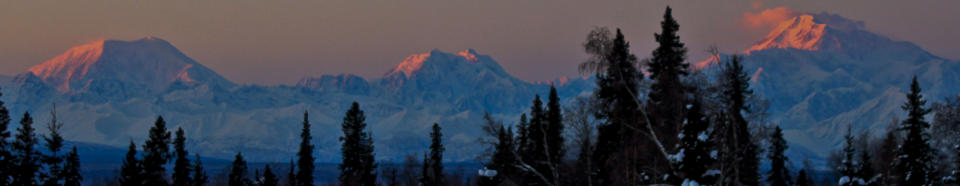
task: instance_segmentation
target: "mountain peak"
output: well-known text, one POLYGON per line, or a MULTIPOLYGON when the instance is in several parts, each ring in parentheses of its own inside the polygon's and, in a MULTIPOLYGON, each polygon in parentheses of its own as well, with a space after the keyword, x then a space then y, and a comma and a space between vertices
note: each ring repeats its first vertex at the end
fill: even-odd
POLYGON ((790 20, 782 22, 780 25, 764 38, 747 50, 746 53, 759 50, 775 48, 793 48, 803 50, 820 50, 826 44, 837 41, 831 41, 828 36, 829 34, 826 28, 827 24, 815 22, 813 15, 800 15, 790 20))
POLYGON ((37 66, 31 67, 28 71, 41 78, 44 82, 57 88, 58 91, 65 93, 80 89, 91 80, 113 79, 128 82, 144 84, 154 90, 166 88, 170 83, 177 81, 196 83, 211 83, 229 86, 234 84, 214 72, 186 56, 168 42, 156 37, 147 37, 134 41, 102 40, 79 46, 74 47, 62 54, 37 66))

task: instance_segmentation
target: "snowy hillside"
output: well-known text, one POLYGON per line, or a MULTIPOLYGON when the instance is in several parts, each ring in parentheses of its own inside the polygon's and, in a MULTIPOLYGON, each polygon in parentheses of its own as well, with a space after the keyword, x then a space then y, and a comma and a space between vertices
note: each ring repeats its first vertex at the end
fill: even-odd
MULTIPOLYGON (((154 37, 130 42, 109 40, 76 47, 57 57, 13 78, 10 88, 4 87, 4 99, 15 113, 30 111, 38 123, 50 120, 48 112, 56 102, 60 120, 65 121, 63 132, 67 140, 124 147, 132 140, 142 144, 158 115, 162 115, 170 128, 183 128, 188 136, 188 148, 205 156, 228 159, 240 150, 252 161, 286 161, 293 156, 299 142, 300 124, 304 110, 309 112, 319 153, 317 161, 328 162, 339 160, 340 122, 350 103, 357 100, 365 112, 375 140, 378 158, 397 159, 409 153, 421 152, 427 148, 429 128, 433 123, 439 123, 443 129, 447 152, 445 156, 449 161, 471 161, 483 150, 475 141, 480 134, 479 126, 484 111, 508 122, 514 122, 529 106, 535 94, 546 95, 550 84, 535 84, 524 82, 509 75, 491 57, 469 50, 457 53, 446 53, 436 50, 424 54, 412 55, 385 74, 383 79, 369 80, 349 74, 302 78, 295 86, 280 86, 236 85, 182 54, 167 42, 154 37)), ((593 80, 575 78, 558 82, 561 97, 568 99, 593 90, 593 80)))
MULTIPOLYGON (((771 112, 775 122, 784 127, 787 141, 802 145, 824 157, 841 143, 845 125, 852 124, 854 130, 868 130, 876 135, 881 134, 894 115, 904 119, 905 112, 900 109, 911 77, 917 75, 926 98, 932 102, 960 92, 960 87, 956 86, 960 81, 960 62, 937 57, 909 42, 897 41, 864 30, 863 23, 845 19, 835 14, 820 13, 800 16, 783 23, 770 34, 746 51, 745 67, 750 72, 755 72, 752 85, 756 91, 772 101, 771 112)), ((697 67, 709 67, 715 64, 698 64, 697 67)))

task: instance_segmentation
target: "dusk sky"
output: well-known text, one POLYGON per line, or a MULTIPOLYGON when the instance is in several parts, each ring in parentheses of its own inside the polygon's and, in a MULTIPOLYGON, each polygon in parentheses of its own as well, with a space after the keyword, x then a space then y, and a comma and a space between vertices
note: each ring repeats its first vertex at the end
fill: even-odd
POLYGON ((372 2, 368 1, 0 1, 0 75, 15 75, 56 56, 72 47, 100 39, 134 40, 149 36, 164 38, 190 57, 237 83, 266 85, 295 84, 301 77, 346 73, 355 74, 367 78, 379 78, 390 68, 412 54, 426 53, 434 49, 449 52, 458 52, 470 48, 494 58, 510 73, 525 81, 547 80, 565 76, 578 76, 576 65, 587 58, 580 45, 595 25, 622 29, 627 40, 631 42, 631 51, 639 57, 648 57, 655 46, 653 33, 658 32, 665 8, 669 3, 680 26, 679 36, 689 49, 689 61, 696 62, 706 58, 705 49, 716 43, 723 53, 741 52, 766 35, 776 24, 794 14, 827 12, 866 23, 866 30, 898 40, 912 42, 937 56, 960 61, 960 10, 960 1, 738 1, 568 1, 403 1, 372 2))

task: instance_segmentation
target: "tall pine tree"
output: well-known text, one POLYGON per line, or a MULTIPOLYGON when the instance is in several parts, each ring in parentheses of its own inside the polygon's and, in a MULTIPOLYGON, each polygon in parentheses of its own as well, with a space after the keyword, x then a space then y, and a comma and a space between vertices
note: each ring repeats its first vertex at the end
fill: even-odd
POLYGON ((364 131, 367 127, 365 121, 366 117, 357 102, 353 102, 351 107, 346 113, 343 119, 342 128, 344 136, 339 138, 343 143, 341 148, 342 154, 342 162, 339 166, 341 173, 339 179, 341 185, 348 186, 374 186, 377 182, 376 172, 377 164, 374 159, 374 147, 371 135, 364 131))
POLYGON ((231 166, 231 172, 228 176, 228 186, 244 186, 252 184, 252 181, 246 177, 248 173, 248 168, 245 160, 240 152, 238 152, 231 166))
POLYGON ((430 167, 432 170, 432 183, 443 183, 444 177, 444 172, 443 174, 444 167, 442 162, 443 154, 445 148, 442 143, 442 136, 441 127, 435 122, 432 127, 432 131, 430 134, 431 141, 430 150, 430 167))
POLYGON ((791 180, 789 171, 786 166, 786 164, 789 160, 784 153, 789 147, 786 141, 783 137, 782 129, 778 126, 776 126, 774 132, 771 136, 771 143, 769 152, 768 157, 770 161, 771 168, 768 172, 767 179, 771 186, 788 186, 791 180))
POLYGON ((143 185, 144 180, 142 174, 143 174, 141 165, 140 160, 137 159, 137 154, 136 145, 131 139, 128 151, 124 159, 121 167, 119 179, 118 181, 121 186, 138 186, 143 185))
POLYGON ((193 171, 192 170, 193 174, 191 182, 193 186, 203 186, 207 184, 209 178, 204 170, 199 154, 195 154, 195 158, 194 163, 192 167, 193 171))
POLYGON ((290 163, 289 167, 290 169, 287 175, 287 180, 286 185, 289 186, 298 186, 296 172, 295 167, 296 169, 296 165, 295 165, 293 160, 291 160, 290 163))
POLYGON ((81 166, 76 146, 74 146, 70 152, 65 156, 64 161, 64 168, 61 174, 62 179, 64 182, 63 186, 80 186, 83 179, 82 175, 80 174, 81 170, 81 166))
MULTIPOLYGON (((10 179, 14 172, 13 166, 14 164, 14 157, 10 150, 12 144, 7 139, 11 137, 11 133, 8 130, 11 119, 9 110, 4 106, 4 102, 0 100, 0 185, 9 185, 11 180, 10 179)), ((0 97, 2 97, 2 92, 0 92, 0 97)))
POLYGON ((804 169, 801 169, 798 174, 798 176, 797 181, 795 185, 798 186, 811 186, 812 183, 809 177, 804 169))
POLYGON ((11 149, 15 156, 12 170, 14 170, 11 185, 38 185, 37 178, 39 172, 42 167, 41 162, 41 153, 34 147, 38 145, 39 141, 35 134, 35 128, 32 127, 33 119, 26 111, 20 122, 21 126, 17 130, 18 133, 15 136, 15 140, 11 149))
POLYGON ((541 185, 552 184, 555 179, 551 165, 551 161, 549 161, 550 155, 547 136, 549 124, 546 117, 546 113, 539 95, 535 95, 530 111, 531 120, 530 119, 527 131, 528 143, 529 143, 527 151, 522 154, 521 155, 522 160, 531 166, 537 173, 529 172, 526 174, 531 178, 528 180, 536 180, 530 185, 541 185), (535 175, 538 173, 547 179, 544 181, 535 175))
POLYGON ((188 152, 185 147, 186 139, 184 131, 178 127, 175 138, 173 142, 174 149, 174 153, 176 157, 173 170, 172 179, 174 186, 186 186, 191 185, 191 177, 190 179, 191 165, 190 161, 188 158, 188 152))
POLYGON ((861 178, 865 181, 865 186, 875 186, 879 184, 877 174, 873 164, 872 155, 867 147, 861 147, 860 154, 859 152, 860 157, 859 176, 861 178))
POLYGON ((620 163, 609 161, 612 156, 621 151, 626 138, 635 135, 624 135, 626 125, 638 125, 641 118, 637 97, 639 83, 643 76, 637 68, 637 57, 629 52, 629 43, 625 39, 619 28, 614 36, 605 28, 597 28, 588 35, 587 41, 583 45, 586 52, 591 55, 591 59, 579 65, 581 72, 596 73, 598 89, 593 93, 599 104, 596 119, 604 122, 598 126, 598 138, 596 147, 593 154, 594 164, 597 168, 596 177, 599 185, 612 185, 611 175, 613 166, 620 163))
POLYGON ((931 174, 934 170, 930 164, 931 158, 929 153, 933 153, 933 149, 929 145, 929 134, 926 132, 930 125, 923 117, 932 111, 925 107, 926 102, 921 94, 921 90, 916 76, 914 76, 910 88, 910 93, 906 95, 907 101, 902 107, 908 114, 908 118, 902 122, 900 130, 906 131, 906 137, 898 150, 897 163, 896 167, 902 173, 899 177, 899 181, 901 185, 915 185, 919 186, 932 184, 934 174, 931 174))
POLYGON ((265 166, 264 171, 263 178, 261 182, 260 186, 277 186, 279 182, 279 180, 275 174, 274 174, 270 168, 269 164, 265 166))
POLYGON ((702 113, 700 103, 695 101, 688 111, 687 118, 683 125, 677 154, 670 156, 675 170, 679 173, 678 177, 684 179, 683 181, 689 184, 692 181, 699 184, 707 184, 714 183, 716 179, 713 172, 707 172, 712 166, 714 161, 716 161, 717 152, 712 150, 714 145, 712 141, 709 137, 710 135, 708 129, 710 125, 709 118, 702 113))
POLYGON ((557 91, 555 87, 551 85, 544 119, 545 119, 546 128, 545 133, 547 152, 549 163, 551 176, 553 177, 554 185, 557 185, 559 180, 559 168, 565 157, 566 152, 564 134, 564 127, 560 99, 557 91))
POLYGON ((169 185, 165 178, 165 174, 166 168, 163 166, 170 161, 171 157, 170 149, 169 145, 171 144, 171 133, 167 131, 166 124, 162 116, 159 116, 154 126, 149 131, 149 136, 148 140, 144 142, 143 149, 143 153, 141 163, 143 170, 144 185, 153 185, 160 186, 169 185))
POLYGON ((717 135, 718 145, 721 156, 719 160, 724 170, 723 177, 725 182, 728 181, 736 182, 743 185, 760 185, 759 164, 760 164, 759 157, 760 150, 751 137, 749 124, 744 117, 742 113, 750 113, 751 109, 746 103, 747 98, 751 97, 753 92, 749 87, 750 78, 742 66, 743 56, 737 55, 732 55, 721 67, 720 79, 722 83, 720 99, 723 103, 727 103, 725 109, 721 110, 722 116, 715 130, 717 135), (729 177, 734 179, 725 179, 729 177))
POLYGON ((860 177, 861 174, 859 169, 860 165, 858 161, 855 160, 856 152, 854 145, 854 137, 852 134, 852 130, 850 125, 848 125, 848 131, 845 136, 846 144, 843 149, 844 157, 839 168, 838 169, 841 175, 841 177, 838 183, 842 186, 860 186, 865 185, 865 180, 860 177))
POLYGON ((51 112, 51 122, 47 124, 46 128, 51 132, 47 135, 43 135, 42 138, 46 143, 45 145, 50 153, 51 154, 43 156, 43 162, 46 166, 48 171, 46 174, 41 174, 42 181, 42 185, 61 185, 61 181, 65 179, 61 175, 63 171, 63 165, 64 157, 59 154, 63 146, 64 139, 63 138, 59 131, 63 124, 57 121, 56 108, 55 103, 51 112))
MULTIPOLYGON (((685 63, 686 55, 687 50, 677 34, 679 29, 679 25, 672 15, 672 9, 668 6, 665 11, 661 25, 661 33, 655 35, 655 40, 659 45, 652 53, 652 57, 648 62, 650 77, 654 82, 649 93, 649 112, 652 124, 659 136, 676 136, 682 126, 683 115, 686 114, 684 105, 686 105, 685 94, 688 92, 686 86, 681 82, 681 77, 688 75, 689 64, 685 63)), ((678 142, 673 138, 661 138, 664 147, 670 152, 678 142)), ((658 172, 669 172, 669 168, 659 164, 651 164, 656 168, 658 172)), ((653 157, 657 159, 667 157, 653 157)), ((655 155, 658 153, 649 153, 655 155)))
POLYGON ((313 153, 315 146, 311 144, 312 137, 310 131, 310 125, 308 117, 308 112, 305 111, 302 126, 303 124, 303 128, 301 134, 301 138, 300 149, 297 154, 298 160, 298 165, 299 171, 296 175, 296 180, 295 184, 301 186, 313 186, 313 172, 315 168, 314 162, 315 160, 313 153))

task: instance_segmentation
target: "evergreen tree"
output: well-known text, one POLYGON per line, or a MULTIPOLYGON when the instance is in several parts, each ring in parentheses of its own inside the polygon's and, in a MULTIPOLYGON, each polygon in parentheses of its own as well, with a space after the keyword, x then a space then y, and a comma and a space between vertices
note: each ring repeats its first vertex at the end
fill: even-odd
POLYGON ((859 177, 865 181, 865 185, 870 186, 874 186, 878 185, 878 180, 876 171, 873 166, 872 156, 867 147, 861 147, 862 149, 860 152, 860 160, 859 173, 860 171, 859 177))
MULTIPOLYGON (((14 157, 10 150, 12 144, 7 140, 12 136, 8 129, 11 119, 9 110, 4 106, 4 102, 0 100, 0 185, 10 185, 10 177, 13 175, 14 171, 13 167, 14 163, 14 157)), ((3 93, 0 93, 0 97, 2 97, 3 93)))
POLYGON ((150 128, 148 140, 144 142, 143 149, 143 153, 141 163, 143 170, 144 185, 156 185, 158 186, 169 185, 165 179, 165 170, 164 165, 170 161, 171 157, 170 149, 169 145, 171 144, 171 133, 167 131, 166 124, 162 116, 159 116, 153 127, 150 128))
POLYGON ((246 162, 239 151, 232 164, 231 172, 228 176, 228 186, 245 186, 251 184, 251 180, 246 177, 248 171, 246 162))
POLYGON ((608 164, 608 160, 616 153, 621 151, 626 137, 635 137, 631 135, 624 135, 626 125, 636 125, 642 116, 638 117, 640 110, 637 99, 639 83, 643 76, 637 68, 637 57, 629 53, 629 43, 624 40, 624 37, 619 28, 613 38, 607 28, 599 28, 589 33, 587 41, 583 46, 587 53, 593 56, 590 60, 580 65, 580 71, 596 72, 597 82, 597 90, 593 93, 599 104, 596 119, 604 122, 598 126, 598 138, 593 158, 597 168, 596 177, 599 185, 612 185, 611 181, 612 163, 608 164))
POLYGON ((264 171, 263 178, 261 182, 260 186, 277 186, 279 182, 278 176, 274 174, 270 168, 269 164, 265 166, 264 171))
POLYGON ((559 168, 565 157, 566 152, 565 148, 564 129, 563 118, 560 100, 556 88, 552 85, 551 85, 545 117, 546 131, 545 130, 546 136, 548 159, 552 167, 554 167, 551 172, 555 182, 558 180, 558 173, 555 169, 559 168))
POLYGON ((900 185, 915 185, 919 186, 932 184, 934 174, 931 174, 934 170, 930 164, 932 159, 929 155, 934 151, 928 144, 929 134, 926 132, 930 125, 923 117, 932 111, 924 106, 926 102, 920 93, 921 89, 915 75, 910 88, 910 93, 906 95, 907 101, 902 107, 908 114, 908 118, 902 122, 900 130, 906 131, 906 137, 898 150, 897 163, 897 169, 903 173, 899 178, 900 185))
POLYGON ((190 161, 188 158, 188 152, 185 148, 186 139, 183 129, 178 127, 175 138, 173 142, 174 150, 176 157, 173 170, 174 172, 172 176, 173 185, 178 186, 186 186, 191 185, 191 177, 190 179, 191 165, 190 161))
POLYGON ((255 173, 251 184, 249 185, 252 186, 261 186, 263 184, 263 180, 260 178, 262 178, 259 173, 259 172, 260 171, 255 169, 255 173))
POLYGON ((785 164, 790 160, 783 154, 789 147, 786 141, 783 137, 782 129, 778 126, 776 126, 774 132, 771 137, 770 153, 767 155, 771 162, 771 170, 768 171, 767 181, 769 181, 772 186, 787 186, 791 180, 789 172, 785 164))
POLYGON ((434 183, 430 180, 432 180, 429 175, 429 171, 428 170, 430 166, 430 161, 429 161, 426 153, 424 153, 423 162, 421 168, 421 172, 419 180, 418 178, 419 184, 419 186, 434 186, 434 183))
MULTIPOLYGON (((655 35, 655 40, 659 45, 652 53, 652 57, 648 62, 650 77, 654 82, 649 93, 650 109, 648 109, 653 126, 658 136, 676 136, 682 126, 683 115, 686 114, 684 105, 686 105, 685 95, 688 88, 681 82, 681 77, 689 74, 688 70, 689 64, 685 63, 686 54, 687 50, 677 34, 680 26, 672 16, 672 9, 668 6, 663 16, 663 20, 661 23, 661 33, 655 35)), ((677 142, 674 138, 662 138, 662 144, 670 152, 677 142)), ((652 164, 659 172, 667 172, 669 168, 658 164, 652 164)), ((657 140, 655 139, 650 139, 645 141, 657 140)), ((649 153, 654 156, 657 153, 649 153)))
POLYGON ((209 178, 206 174, 203 167, 202 163, 201 158, 199 154, 195 154, 195 160, 192 169, 193 169, 193 173, 192 180, 191 182, 193 186, 203 186, 207 184, 209 178))
POLYGON ((313 154, 315 146, 311 144, 312 137, 310 131, 310 125, 308 117, 308 112, 305 111, 302 126, 303 124, 303 128, 301 134, 301 138, 300 149, 297 155, 298 159, 298 165, 299 171, 296 175, 296 180, 295 184, 299 186, 314 186, 314 181, 313 172, 315 168, 314 162, 315 160, 313 154))
POLYGON ((523 153, 528 151, 529 138, 528 137, 529 133, 528 128, 529 130, 529 124, 528 120, 527 115, 526 113, 522 113, 520 119, 520 120, 516 127, 518 135, 514 141, 516 142, 517 148, 517 152, 523 153))
POLYGON ((430 150, 430 163, 432 171, 432 183, 443 183, 444 177, 443 171, 444 169, 443 162, 442 164, 443 152, 445 151, 445 147, 443 146, 441 137, 442 137, 441 127, 436 123, 432 127, 432 131, 430 134, 431 141, 430 150))
POLYGON ((298 185, 297 180, 296 171, 295 169, 296 167, 293 161, 293 160, 290 161, 290 165, 289 167, 290 169, 287 175, 287 186, 296 186, 298 185))
MULTIPOLYGON (((501 124, 497 125, 491 125, 497 127, 496 132, 497 144, 494 146, 490 161, 484 164, 485 167, 499 172, 502 177, 508 177, 508 179, 515 179, 516 168, 513 166, 517 164, 517 159, 515 147, 517 146, 512 128, 508 128, 501 124)), ((495 122, 493 118, 489 113, 485 113, 484 118, 486 122, 495 122)), ((521 115, 521 123, 525 123, 526 121, 525 115, 521 115)), ((518 179, 513 181, 519 181, 518 179)))
POLYGON ((32 128, 33 120, 29 113, 25 113, 20 122, 21 126, 17 130, 18 133, 15 136, 15 140, 12 146, 11 150, 15 156, 13 167, 13 177, 11 185, 38 185, 37 176, 42 166, 40 161, 41 159, 41 154, 35 147, 39 143, 39 139, 35 135, 35 128, 32 128))
POLYGON ((136 156, 137 152, 135 143, 131 140, 130 143, 127 154, 123 161, 121 168, 120 176, 118 181, 121 186, 138 186, 143 184, 143 172, 140 162, 136 156))
POLYGON ((960 145, 954 145, 954 152, 956 153, 954 157, 954 169, 949 176, 944 177, 942 180, 942 184, 960 184, 960 181, 958 181, 958 178, 960 178, 960 145))
POLYGON ((854 147, 854 138, 851 132, 851 128, 848 124, 848 133, 845 135, 846 145, 843 150, 844 155, 844 159, 841 163, 841 165, 838 169, 841 175, 839 182, 840 186, 860 186, 865 185, 865 180, 860 177, 861 174, 858 168, 860 166, 858 162, 854 159, 856 151, 854 147))
POLYGON ((50 123, 45 127, 51 132, 47 135, 41 136, 46 143, 45 145, 51 154, 42 157, 43 163, 47 166, 48 173, 42 175, 41 173, 42 185, 50 186, 61 185, 60 181, 64 180, 63 176, 61 175, 63 170, 62 166, 64 159, 59 153, 63 146, 64 139, 63 138, 59 131, 63 124, 57 121, 56 106, 54 103, 54 107, 51 111, 52 118, 50 123))
POLYGON ((812 186, 811 181, 809 177, 804 169, 801 169, 798 174, 798 179, 796 183, 796 186, 812 186))
MULTIPOLYGON (((545 111, 539 95, 536 95, 530 110, 531 120, 530 118, 528 129, 527 129, 529 141, 528 151, 523 153, 521 157, 523 161, 532 166, 534 170, 548 179, 547 182, 553 182, 555 178, 552 169, 550 159, 550 151, 548 146, 549 142, 547 138, 549 124, 547 120, 545 111)), ((540 179, 534 179, 532 178, 528 180, 536 180, 532 185, 547 185, 540 179)), ((529 176, 533 177, 535 175, 531 173, 529 176)))
POLYGON ((694 102, 688 112, 686 121, 684 123, 679 142, 678 153, 671 156, 672 163, 676 172, 684 175, 679 175, 686 182, 694 181, 696 183, 705 184, 714 183, 716 179, 714 173, 708 171, 716 160, 717 151, 713 151, 713 143, 709 136, 708 130, 710 123, 708 117, 702 114, 700 102, 694 102))
POLYGON ((343 143, 341 148, 342 154, 342 162, 339 166, 341 173, 339 178, 341 185, 350 186, 371 186, 377 183, 376 175, 375 171, 378 166, 374 159, 374 148, 371 136, 363 130, 368 126, 365 122, 366 117, 357 102, 353 102, 351 107, 346 113, 342 125, 343 136, 339 138, 343 143))
POLYGON ((64 186, 80 186, 83 179, 82 175, 80 173, 81 169, 81 165, 79 159, 79 157, 76 146, 74 146, 71 152, 68 153, 65 158, 64 167, 63 171, 61 175, 64 181, 64 186))
POLYGON ((749 83, 750 79, 742 64, 743 56, 733 55, 726 62, 721 65, 721 71, 719 79, 722 81, 720 98, 723 103, 727 103, 725 109, 721 110, 722 119, 717 126, 715 130, 718 137, 718 148, 722 157, 720 157, 721 164, 729 167, 724 167, 724 177, 730 176, 735 179, 723 179, 726 181, 732 181, 744 185, 759 185, 760 178, 759 171, 759 156, 760 150, 758 146, 751 137, 749 124, 744 118, 743 113, 750 113, 751 109, 746 103, 746 99, 751 96, 753 92, 749 87, 749 83))
POLYGON ((878 185, 897 185, 896 174, 897 176, 899 171, 895 170, 897 149, 899 145, 898 127, 899 119, 894 118, 895 120, 887 127, 887 131, 883 138, 880 141, 879 149, 876 149, 877 161, 882 166, 878 166, 880 176, 878 179, 878 185))

